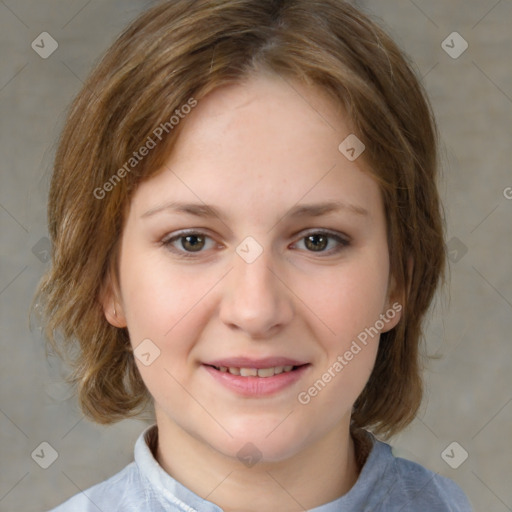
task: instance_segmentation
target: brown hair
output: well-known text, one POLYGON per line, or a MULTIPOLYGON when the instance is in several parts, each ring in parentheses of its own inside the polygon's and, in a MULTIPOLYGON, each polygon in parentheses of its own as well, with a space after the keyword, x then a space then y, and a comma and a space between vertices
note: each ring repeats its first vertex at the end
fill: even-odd
POLYGON ((341 0, 174 0, 161 3, 136 19, 110 48, 73 103, 57 150, 48 206, 49 230, 53 245, 52 266, 42 280, 36 298, 40 303, 47 338, 60 355, 73 353, 71 381, 76 384, 83 413, 100 423, 109 423, 139 413, 150 398, 135 364, 126 329, 119 329, 107 323, 100 298, 105 281, 115 276, 117 245, 123 226, 125 210, 137 185, 157 171, 168 154, 184 120, 162 138, 162 142, 139 163, 126 167, 134 153, 190 99, 198 100, 221 85, 238 82, 261 69, 318 86, 346 110, 356 133, 366 146, 363 157, 367 167, 381 187, 386 213, 392 277, 405 295, 401 320, 393 330, 382 334, 375 369, 353 408, 352 424, 387 436, 400 430, 413 419, 421 402, 422 388, 418 351, 422 322, 444 270, 445 256, 442 219, 436 183, 437 167, 437 137, 433 116, 422 87, 399 48, 371 19, 341 0))

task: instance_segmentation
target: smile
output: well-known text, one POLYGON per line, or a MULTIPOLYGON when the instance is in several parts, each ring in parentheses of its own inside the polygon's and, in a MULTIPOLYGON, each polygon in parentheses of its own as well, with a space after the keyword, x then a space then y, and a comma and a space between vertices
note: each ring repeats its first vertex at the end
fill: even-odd
POLYGON ((285 366, 278 366, 266 368, 250 368, 228 367, 222 366, 218 367, 212 366, 217 370, 224 373, 228 372, 233 375, 238 375, 244 377, 259 377, 266 378, 283 373, 292 371, 298 368, 298 366, 289 365, 285 366))
POLYGON ((292 388, 294 384, 298 382, 310 368, 310 363, 296 366, 292 365, 280 366, 276 366, 265 368, 237 367, 229 367, 204 364, 202 366, 213 379, 215 383, 217 383, 228 390, 244 397, 251 397, 255 398, 268 396, 276 394, 292 388))

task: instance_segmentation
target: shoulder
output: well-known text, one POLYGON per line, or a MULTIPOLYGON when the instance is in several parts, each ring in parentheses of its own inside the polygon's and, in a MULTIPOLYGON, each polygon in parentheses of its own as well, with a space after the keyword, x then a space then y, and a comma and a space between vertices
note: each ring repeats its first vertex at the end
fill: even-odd
POLYGON ((152 425, 141 433, 135 444, 134 453, 134 460, 118 473, 108 479, 80 492, 49 512, 166 512, 193 512, 193 508, 186 503, 192 493, 186 494, 184 499, 180 500, 174 492, 180 485, 159 466, 152 453, 152 446, 157 434, 156 425, 152 425))
MULTIPOLYGON (((466 496, 457 484, 451 480, 425 468, 419 464, 403 458, 394 456, 389 445, 380 441, 375 440, 373 449, 378 457, 373 458, 380 460, 380 467, 386 467, 381 480, 386 490, 386 501, 395 505, 399 504, 396 510, 407 510, 412 509, 418 512, 472 512, 471 506, 466 496)), ((378 510, 395 510, 395 508, 385 507, 378 510)))
POLYGON ((147 502, 137 466, 132 462, 118 473, 108 479, 93 486, 88 489, 78 493, 49 512, 93 512, 104 511, 115 512, 119 511, 128 512, 133 512, 145 509, 143 505, 147 502))

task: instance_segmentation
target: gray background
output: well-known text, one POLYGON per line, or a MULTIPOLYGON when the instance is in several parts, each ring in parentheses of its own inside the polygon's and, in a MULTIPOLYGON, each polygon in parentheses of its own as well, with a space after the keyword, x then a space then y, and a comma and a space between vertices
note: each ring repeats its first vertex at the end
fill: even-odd
MULTIPOLYGON (((438 297, 427 328, 425 352, 436 357, 427 362, 425 373, 427 392, 420 415, 407 430, 392 440, 398 453, 458 482, 473 502, 475 510, 512 511, 512 393, 510 376, 512 319, 511 244, 512 190, 512 89, 512 2, 508 0, 435 1, 407 0, 358 1, 361 7, 382 19, 382 23, 412 58, 432 100, 442 136, 443 181, 441 187, 446 211, 452 275, 447 290, 438 297), (441 46, 443 41, 456 30, 470 45, 461 56, 453 60, 441 46), (465 449, 469 457, 455 470, 440 455, 454 441, 459 444, 447 450, 451 464, 460 463, 465 449)), ((124 421, 108 428, 85 421, 63 381, 61 365, 56 359, 47 360, 38 328, 29 329, 27 314, 33 293, 46 265, 46 197, 55 143, 68 105, 90 70, 118 32, 149 3, 138 0, 4 0, 0 2, 0 107, 1 113, 0 140, 2 183, 0 195, 1 257, 0 293, 2 340, 0 406, 0 511, 45 511, 74 494, 114 474, 132 460, 133 443, 146 424, 143 420, 124 421), (44 60, 30 47, 33 40, 46 30, 60 45, 51 56, 44 60), (30 455, 45 440, 58 452, 58 459, 47 469, 42 469, 30 455)), ((449 38, 446 42, 456 50, 461 46, 449 38)))

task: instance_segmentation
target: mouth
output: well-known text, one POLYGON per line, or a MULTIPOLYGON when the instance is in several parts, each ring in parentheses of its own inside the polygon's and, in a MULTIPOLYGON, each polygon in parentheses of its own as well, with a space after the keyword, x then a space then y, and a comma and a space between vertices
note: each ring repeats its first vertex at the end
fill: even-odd
POLYGON ((278 375, 295 371, 303 366, 309 365, 308 363, 301 365, 288 365, 268 367, 264 368, 242 367, 231 367, 210 365, 206 365, 222 373, 228 373, 232 375, 243 377, 250 377, 269 378, 278 375))
POLYGON ((282 393, 287 389, 291 389, 308 371, 312 365, 308 362, 294 365, 290 364, 286 365, 266 366, 259 364, 259 368, 252 366, 228 366, 212 364, 203 364, 202 366, 213 379, 214 382, 231 391, 238 395, 255 398, 268 396, 282 393))

